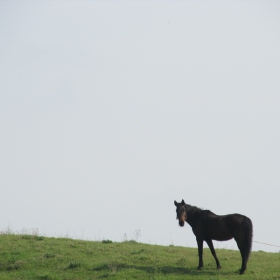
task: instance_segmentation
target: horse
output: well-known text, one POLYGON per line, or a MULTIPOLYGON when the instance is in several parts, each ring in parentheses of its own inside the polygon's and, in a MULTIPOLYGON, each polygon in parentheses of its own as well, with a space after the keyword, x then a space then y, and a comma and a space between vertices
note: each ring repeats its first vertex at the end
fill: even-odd
POLYGON ((199 264, 197 269, 201 270, 203 266, 203 241, 206 241, 216 262, 217 270, 221 269, 220 263, 216 255, 212 240, 225 241, 234 238, 240 251, 242 259, 242 264, 240 274, 244 274, 247 267, 248 258, 249 258, 252 246, 253 227, 251 219, 241 214, 217 215, 208 210, 203 210, 197 207, 189 205, 182 200, 181 203, 174 201, 176 207, 177 217, 180 227, 184 226, 185 220, 192 228, 193 233, 196 237, 198 247, 199 259, 199 264))

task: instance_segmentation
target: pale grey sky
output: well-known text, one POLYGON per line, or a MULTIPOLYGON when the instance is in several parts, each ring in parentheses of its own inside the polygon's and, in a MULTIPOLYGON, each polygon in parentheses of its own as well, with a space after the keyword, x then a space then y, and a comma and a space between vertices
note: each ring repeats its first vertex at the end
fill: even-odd
MULTIPOLYGON (((44 235, 122 241, 124 234, 130 239, 139 228, 142 235, 139 241, 154 244, 191 246, 196 248, 196 241, 190 227, 178 228, 173 201, 183 199, 189 204, 211 210, 217 214, 241 213, 251 218, 254 225, 254 240, 279 245, 280 179, 280 51, 280 2, 276 1, 0 1, 0 189, 1 231, 11 226, 14 231, 36 228, 44 235)), ((253 250, 276 251, 280 249, 253 243, 253 250)), ((219 248, 237 248, 233 241, 214 243, 219 248)))

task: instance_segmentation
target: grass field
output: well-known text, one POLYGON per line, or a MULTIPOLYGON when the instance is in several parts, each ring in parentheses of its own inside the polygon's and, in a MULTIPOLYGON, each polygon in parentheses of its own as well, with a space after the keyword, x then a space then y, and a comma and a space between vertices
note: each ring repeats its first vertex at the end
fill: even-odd
POLYGON ((245 275, 238 274, 241 263, 240 251, 218 249, 217 254, 223 268, 217 272, 215 262, 208 248, 204 248, 204 268, 200 271, 196 270, 198 262, 197 249, 171 246, 162 246, 143 244, 132 241, 114 243, 109 241, 97 242, 77 240, 65 238, 51 238, 35 235, 0 234, 0 279, 51 280, 59 279, 64 280, 95 279, 208 279, 280 279, 280 253, 252 252, 245 275))

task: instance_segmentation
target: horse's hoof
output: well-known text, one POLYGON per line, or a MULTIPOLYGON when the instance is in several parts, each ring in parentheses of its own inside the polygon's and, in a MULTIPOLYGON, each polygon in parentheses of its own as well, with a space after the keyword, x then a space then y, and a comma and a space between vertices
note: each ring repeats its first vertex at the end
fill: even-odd
POLYGON ((220 270, 221 268, 221 266, 217 266, 217 270, 220 270))
POLYGON ((201 270, 202 268, 202 266, 198 266, 197 270, 201 270))
POLYGON ((240 270, 240 275, 244 274, 245 272, 245 270, 240 270))

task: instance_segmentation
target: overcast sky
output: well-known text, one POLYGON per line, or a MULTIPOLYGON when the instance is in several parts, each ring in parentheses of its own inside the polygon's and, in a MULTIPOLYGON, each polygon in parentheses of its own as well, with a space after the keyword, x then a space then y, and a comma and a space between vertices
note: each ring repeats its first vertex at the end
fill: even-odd
MULTIPOLYGON (((173 201, 184 199, 186 203, 210 210, 217 214, 241 213, 251 218, 254 225, 254 240, 279 246, 280 174, 280 1, 0 1, 0 213, 0 231, 11 227, 13 231, 36 228, 44 236, 65 236, 95 240, 109 239, 116 241, 135 238, 135 230, 142 231, 138 241, 153 244, 189 246, 196 247, 196 241, 190 227, 178 228, 173 201)), ((253 249, 279 252, 280 248, 253 243, 253 249)), ((215 242, 215 246, 228 249, 237 248, 234 241, 226 242, 215 242)))

